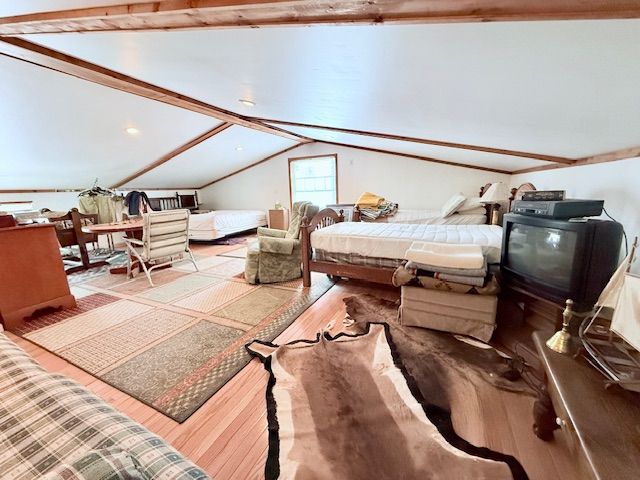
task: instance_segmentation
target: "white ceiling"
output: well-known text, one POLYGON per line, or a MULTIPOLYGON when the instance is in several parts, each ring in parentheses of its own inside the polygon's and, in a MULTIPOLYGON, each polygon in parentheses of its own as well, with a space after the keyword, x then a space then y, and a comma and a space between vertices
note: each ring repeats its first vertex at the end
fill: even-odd
MULTIPOLYGON (((640 122, 640 20, 616 20, 612 21, 577 21, 333 27, 329 26, 159 32, 40 35, 28 38, 111 68, 240 113, 269 118, 536 152, 551 155, 579 157, 638 145, 640 122), (251 98, 258 104, 253 108, 239 105, 238 98, 251 98)), ((521 165, 515 158, 513 168, 521 165)))
POLYGON ((469 165, 480 166, 509 171, 541 166, 550 164, 547 162, 529 158, 475 151, 429 145, 410 142, 379 138, 354 134, 348 134, 318 129, 294 127, 285 127, 290 131, 305 136, 329 142, 333 142, 378 149, 427 157, 469 165))
POLYGON ((91 185, 97 176, 104 187, 113 184, 216 125, 216 119, 111 89, 0 55, 0 162, 0 189, 65 188, 80 188, 91 185), (124 129, 133 125, 141 131, 137 136, 128 135, 124 129))
POLYGON ((284 149, 299 143, 285 138, 238 126, 233 126, 181 154, 173 159, 125 185, 129 188, 172 188, 200 186, 251 164, 277 151, 284 149), (239 151, 235 149, 239 147, 243 149, 239 151))

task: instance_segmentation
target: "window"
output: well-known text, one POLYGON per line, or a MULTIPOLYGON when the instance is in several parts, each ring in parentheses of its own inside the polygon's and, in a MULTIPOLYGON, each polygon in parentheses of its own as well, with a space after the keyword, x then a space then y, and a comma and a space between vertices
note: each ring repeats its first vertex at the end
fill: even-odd
POLYGON ((320 209, 324 208, 329 204, 334 204, 338 202, 337 179, 337 154, 320 156, 295 158, 289 159, 289 174, 291 198, 291 204, 300 201, 309 201, 317 205, 320 209))

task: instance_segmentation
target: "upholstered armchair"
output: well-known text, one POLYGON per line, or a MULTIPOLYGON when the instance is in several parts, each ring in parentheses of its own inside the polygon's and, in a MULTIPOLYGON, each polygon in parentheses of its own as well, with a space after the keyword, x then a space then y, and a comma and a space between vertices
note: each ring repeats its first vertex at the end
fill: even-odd
POLYGON ((248 247, 245 269, 245 279, 252 284, 281 282, 300 278, 302 273, 301 266, 301 256, 300 229, 301 221, 305 216, 311 218, 320 210, 310 202, 303 201, 294 203, 288 230, 279 230, 262 227, 258 228, 258 239, 248 247))

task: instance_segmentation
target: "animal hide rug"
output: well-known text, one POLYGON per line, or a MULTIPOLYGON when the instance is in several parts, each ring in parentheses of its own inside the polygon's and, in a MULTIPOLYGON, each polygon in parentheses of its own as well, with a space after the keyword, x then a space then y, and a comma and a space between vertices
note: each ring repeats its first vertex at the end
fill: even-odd
POLYGON ((315 341, 300 340, 281 346, 255 341, 247 346, 248 351, 262 360, 270 375, 267 391, 267 402, 269 429, 269 450, 266 468, 266 478, 348 480, 389 479, 477 480, 526 479, 526 474, 518 462, 512 457, 472 445, 455 435, 448 412, 425 402, 419 390, 401 364, 386 324, 369 323, 357 334, 341 333, 335 336, 319 333, 315 341))

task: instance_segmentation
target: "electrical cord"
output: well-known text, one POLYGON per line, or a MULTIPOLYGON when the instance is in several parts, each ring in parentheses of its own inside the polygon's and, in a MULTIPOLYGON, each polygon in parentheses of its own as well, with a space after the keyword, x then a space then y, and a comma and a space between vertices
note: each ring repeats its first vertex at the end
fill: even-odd
MULTIPOLYGON (((625 258, 628 254, 628 241, 626 232, 623 225, 622 225, 622 229, 625 243, 625 258)), ((622 224, 613 218, 607 211, 603 206, 603 210, 606 216, 610 219, 616 223, 622 224)))

